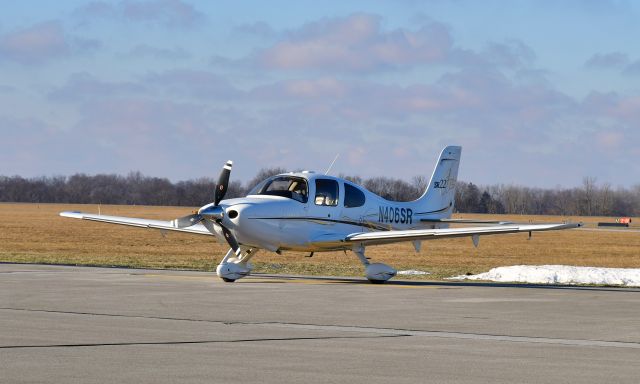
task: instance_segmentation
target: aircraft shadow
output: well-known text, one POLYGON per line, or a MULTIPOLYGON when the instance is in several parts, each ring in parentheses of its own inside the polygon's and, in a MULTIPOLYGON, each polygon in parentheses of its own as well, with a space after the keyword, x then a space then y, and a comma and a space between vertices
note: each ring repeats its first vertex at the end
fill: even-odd
MULTIPOLYGON (((538 289, 543 289, 589 291, 600 291, 630 293, 640 293, 640 288, 632 287, 604 286, 571 285, 563 284, 543 284, 521 283, 488 282, 468 281, 430 281, 408 280, 390 280, 378 286, 398 286, 419 287, 423 286, 444 287, 476 287, 499 288, 538 289)), ((247 283, 251 281, 251 277, 258 278, 274 279, 274 282, 283 282, 278 280, 291 280, 320 281, 338 284, 372 285, 368 280, 360 278, 338 277, 314 276, 284 275, 266 274, 252 274, 250 278, 246 279, 247 283)))

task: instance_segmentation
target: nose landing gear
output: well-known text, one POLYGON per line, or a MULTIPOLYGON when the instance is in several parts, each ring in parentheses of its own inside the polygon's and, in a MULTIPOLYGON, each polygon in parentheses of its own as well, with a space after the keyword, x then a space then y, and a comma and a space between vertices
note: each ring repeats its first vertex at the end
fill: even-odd
POLYGON ((353 252, 357 255, 360 260, 365 267, 365 277, 372 283, 377 284, 381 284, 395 276, 397 274, 397 270, 385 264, 381 263, 370 263, 368 258, 364 254, 364 246, 361 245, 353 248, 353 252))
POLYGON ((238 279, 248 276, 253 268, 249 261, 258 251, 251 248, 245 250, 241 246, 238 250, 237 255, 231 248, 216 268, 216 273, 224 282, 233 282, 238 279))

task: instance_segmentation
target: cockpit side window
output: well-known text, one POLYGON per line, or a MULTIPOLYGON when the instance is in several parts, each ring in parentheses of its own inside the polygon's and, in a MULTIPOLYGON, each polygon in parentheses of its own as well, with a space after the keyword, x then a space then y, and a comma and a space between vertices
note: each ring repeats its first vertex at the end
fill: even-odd
POLYGON ((358 188, 347 183, 344 183, 345 190, 344 203, 345 208, 350 208, 363 206, 365 203, 365 196, 363 192, 358 188))
POLYGON ((338 185, 337 181, 329 179, 316 179, 315 183, 316 187, 315 204, 323 206, 337 206, 338 202, 338 185))
POLYGON ((262 186, 253 194, 264 195, 275 195, 293 199, 306 204, 308 200, 308 187, 307 182, 304 178, 285 176, 277 176, 264 182, 262 186))

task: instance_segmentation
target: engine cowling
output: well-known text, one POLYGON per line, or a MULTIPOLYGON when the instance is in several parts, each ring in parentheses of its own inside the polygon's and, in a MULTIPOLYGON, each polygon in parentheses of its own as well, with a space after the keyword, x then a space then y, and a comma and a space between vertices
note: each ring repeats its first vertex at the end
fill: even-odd
POLYGON ((365 274, 367 279, 373 283, 382 283, 388 280, 393 277, 397 274, 397 270, 385 264, 381 263, 374 263, 368 265, 365 270, 365 274))

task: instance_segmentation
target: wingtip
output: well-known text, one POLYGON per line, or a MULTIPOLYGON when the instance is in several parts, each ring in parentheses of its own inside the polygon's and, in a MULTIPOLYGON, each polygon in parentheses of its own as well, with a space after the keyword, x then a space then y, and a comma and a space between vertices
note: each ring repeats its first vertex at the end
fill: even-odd
POLYGON ((59 213, 60 216, 63 217, 71 218, 82 219, 83 216, 81 212, 77 211, 64 211, 59 213))

